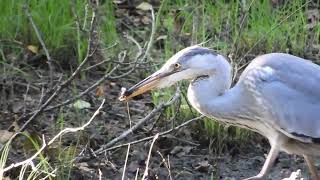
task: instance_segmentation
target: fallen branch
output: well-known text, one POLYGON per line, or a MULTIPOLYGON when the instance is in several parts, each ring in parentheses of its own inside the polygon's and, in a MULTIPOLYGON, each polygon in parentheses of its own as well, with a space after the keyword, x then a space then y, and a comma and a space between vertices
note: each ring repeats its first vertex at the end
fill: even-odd
MULTIPOLYGON (((155 18, 153 9, 150 9, 152 14, 152 32, 150 36, 150 40, 148 43, 147 48, 144 54, 140 45, 132 36, 126 35, 125 36, 128 40, 132 41, 137 47, 138 48, 138 52, 135 57, 135 60, 131 63, 129 63, 134 65, 128 71, 117 76, 111 76, 119 67, 123 62, 125 60, 120 58, 120 59, 117 63, 118 63, 110 72, 101 78, 88 88, 87 89, 76 96, 75 96, 70 99, 68 99, 63 102, 53 106, 47 108, 47 104, 43 110, 42 108, 42 112, 50 111, 51 110, 70 104, 90 92, 98 86, 103 82, 108 79, 112 80, 121 78, 126 76, 130 74, 144 61, 148 54, 151 48, 153 42, 156 25, 155 24, 155 18), (139 58, 143 53, 143 56, 140 60, 139 58)), ((37 112, 32 112, 23 116, 23 117, 19 118, 18 121, 23 118, 31 116, 31 118, 38 112, 36 111, 37 112)), ((85 63, 81 63, 74 73, 73 73, 71 77, 76 73, 76 74, 80 73, 76 71, 83 71, 82 68, 83 67, 79 68, 83 64, 85 63)), ((96 15, 93 15, 91 23, 91 27, 96 24, 95 21, 96 21, 94 17, 96 15)), ((82 61, 85 62, 93 55, 91 54, 90 53, 90 57, 86 56, 86 58, 82 61)), ((91 45, 89 42, 89 44, 88 50, 90 49, 91 45)), ((87 53, 88 56, 89 51, 87 53)), ((59 90, 59 86, 58 89, 56 90, 59 90)), ((89 38, 91 37, 90 35, 89 38)))
POLYGON ((112 146, 118 142, 122 140, 128 136, 143 125, 148 121, 151 119, 159 112, 163 109, 169 106, 179 99, 180 97, 180 90, 181 89, 177 88, 175 95, 167 102, 159 105, 150 112, 147 116, 140 120, 133 126, 129 129, 124 132, 119 136, 115 138, 105 145, 102 145, 101 148, 95 151, 95 154, 98 154, 102 152, 106 149, 112 146))
POLYGON ((39 29, 35 23, 30 12, 27 4, 26 3, 23 7, 24 10, 26 15, 32 26, 41 45, 44 51, 47 58, 47 61, 49 69, 49 76, 50 80, 49 87, 52 88, 53 84, 53 72, 52 59, 47 48, 45 43, 41 36, 40 30, 39 29))
MULTIPOLYGON (((152 18, 152 25, 150 37, 149 42, 148 42, 146 50, 143 57, 142 56, 142 61, 144 61, 147 57, 152 47, 155 33, 156 31, 156 20, 153 7, 151 5, 150 9, 152 18)), ((158 13, 160 13, 159 11, 158 13)))
MULTIPOLYGON (((101 104, 98 109, 97 109, 93 115, 90 119, 88 119, 90 120, 80 127, 74 128, 66 128, 53 137, 47 144, 45 141, 45 139, 43 135, 42 138, 42 142, 43 140, 42 146, 36 153, 29 158, 23 161, 16 163, 11 164, 11 165, 4 168, 1 170, 0 168, 0 172, 4 173, 5 172, 10 170, 13 168, 25 165, 29 165, 34 163, 32 162, 46 147, 50 145, 59 138, 63 135, 70 132, 75 132, 83 130, 89 125, 90 125, 93 120, 99 113, 103 106, 105 102, 105 100, 103 100, 101 104)), ((2 178, 1 176, 0 179, 2 178)))
MULTIPOLYGON (((108 73, 98 80, 92 85, 84 91, 77 95, 71 98, 66 100, 63 102, 53 106, 44 109, 45 112, 70 104, 83 96, 87 94, 97 87, 106 80, 109 79, 115 79, 120 78, 127 75, 131 73, 134 69, 120 75, 121 76, 113 77, 111 76, 119 67, 123 62, 125 58, 124 54, 123 56, 119 57, 118 64, 113 68, 108 73)), ((138 43, 136 44, 139 49, 139 51, 137 54, 135 61, 136 62, 142 53, 142 49, 141 51, 140 46, 138 43)), ((131 39, 127 38, 130 40, 133 40, 131 39)), ((135 39, 134 42, 136 42, 135 39)))
POLYGON ((127 154, 126 153, 125 163, 123 169, 122 176, 121 180, 124 180, 125 178, 126 167, 127 167, 128 158, 130 151, 130 145, 128 145, 127 154))
MULTIPOLYGON (((154 138, 154 136, 150 136, 150 137, 143 138, 138 140, 127 143, 122 144, 118 145, 108 148, 101 150, 100 149, 96 151, 95 150, 95 154, 101 154, 107 151, 109 151, 123 147, 128 146, 129 144, 131 145, 146 141, 150 140, 154 138)), ((163 132, 159 133, 160 138, 161 137, 172 132, 177 130, 188 125, 189 124, 195 121, 197 121, 204 118, 206 116, 201 115, 201 116, 191 119, 173 128, 163 132)))
POLYGON ((77 95, 72 97, 73 98, 68 99, 61 103, 47 108, 43 110, 45 111, 49 111, 63 106, 68 105, 85 95, 87 94, 97 87, 103 82, 110 77, 110 76, 118 67, 118 65, 114 67, 111 71, 101 78, 88 88, 84 91, 77 95))
POLYGON ((152 143, 151 143, 147 159, 146 164, 145 170, 143 175, 142 180, 145 180, 148 175, 148 171, 150 159, 152 151, 153 146, 155 142, 158 138, 159 137, 159 133, 157 133, 154 137, 152 143))
POLYGON ((170 168, 171 170, 170 164, 169 153, 168 156, 168 160, 165 159, 163 155, 162 155, 160 151, 157 150, 157 152, 161 158, 162 160, 162 162, 166 168, 168 172, 169 180, 173 180, 172 177, 171 172, 170 168))
MULTIPOLYGON (((16 135, 23 131, 31 121, 33 121, 54 99, 59 95, 62 90, 70 84, 83 68, 84 66, 93 55, 96 49, 95 47, 92 47, 92 42, 91 42, 93 37, 96 32, 97 23, 96 16, 97 7, 93 5, 93 11, 90 26, 90 30, 89 41, 86 55, 84 59, 81 63, 68 79, 63 82, 59 85, 58 85, 56 89, 50 97, 35 111, 33 113, 29 119, 22 125, 18 132, 14 134, 12 138, 16 137, 16 135)), ((19 121, 25 118, 27 116, 25 115, 21 117, 17 120, 19 121)))

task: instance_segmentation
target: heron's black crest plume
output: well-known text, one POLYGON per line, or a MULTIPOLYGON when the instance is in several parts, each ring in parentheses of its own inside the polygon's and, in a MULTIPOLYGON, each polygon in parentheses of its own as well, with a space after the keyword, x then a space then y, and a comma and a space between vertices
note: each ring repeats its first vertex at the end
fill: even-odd
POLYGON ((201 47, 196 47, 194 48, 188 50, 190 51, 185 52, 179 59, 182 61, 186 60, 193 56, 198 55, 211 54, 215 56, 219 55, 214 51, 210 49, 201 47))

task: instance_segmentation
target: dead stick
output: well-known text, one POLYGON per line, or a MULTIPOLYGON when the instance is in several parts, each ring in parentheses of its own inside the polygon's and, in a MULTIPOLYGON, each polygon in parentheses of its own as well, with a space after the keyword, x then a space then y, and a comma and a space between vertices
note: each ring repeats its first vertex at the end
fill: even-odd
MULTIPOLYGON (((70 104, 78 99, 92 91, 94 89, 107 79, 113 80, 114 79, 118 79, 128 75, 135 70, 135 66, 131 69, 128 71, 120 75, 116 76, 111 76, 118 68, 124 60, 124 56, 123 58, 120 58, 119 61, 117 61, 118 64, 108 73, 98 80, 92 85, 84 91, 77 95, 71 98, 66 100, 63 102, 53 106, 47 107, 42 111, 45 112, 64 106, 70 104)), ((138 46, 139 50, 139 51, 136 56, 135 63, 139 60, 138 59, 142 53, 142 50, 139 44, 135 44, 138 46)), ((18 121, 23 118, 31 116, 36 112, 32 112, 27 114, 26 114, 22 117, 18 119, 18 121)), ((88 61, 86 57, 84 61, 88 61)))
POLYGON ((147 116, 142 119, 136 124, 129 129, 124 132, 119 136, 115 138, 105 145, 102 145, 100 149, 99 149, 94 152, 97 153, 104 151, 104 149, 108 148, 112 146, 118 142, 125 138, 130 134, 132 133, 144 124, 151 119, 159 112, 164 108, 170 105, 174 102, 177 101, 180 96, 180 90, 178 87, 177 90, 174 96, 167 102, 159 105, 150 112, 147 116))
MULTIPOLYGON (((92 116, 85 124, 80 127, 74 128, 66 128, 61 131, 56 135, 47 143, 46 142, 43 134, 43 137, 42 135, 43 144, 42 146, 34 155, 27 159, 18 163, 14 163, 10 165, 7 167, 3 168, 2 172, 4 172, 8 171, 13 168, 27 164, 34 160, 44 149, 62 136, 67 133, 81 131, 91 124, 91 123, 100 112, 105 102, 105 100, 103 100, 101 104, 97 110, 96 110, 92 116)), ((1 175, 0 177, 1 179, 1 175)))
MULTIPOLYGON (((101 154, 105 152, 106 151, 108 151, 120 148, 126 146, 128 146, 130 143, 131 145, 146 141, 150 140, 154 138, 154 136, 149 136, 151 137, 148 137, 131 142, 118 145, 102 150, 98 149, 100 150, 95 151, 95 154, 101 154)), ((191 123, 195 121, 197 121, 204 118, 205 116, 202 115, 202 116, 197 117, 189 120, 181 124, 180 125, 166 131, 159 133, 159 135, 160 137, 170 133, 181 128, 186 126, 191 123)))
POLYGON ((148 157, 147 158, 145 170, 143 175, 142 180, 146 180, 146 176, 147 177, 149 173, 148 168, 149 170, 149 165, 152 151, 155 141, 158 139, 159 135, 159 133, 157 133, 154 137, 149 149, 148 157))
MULTIPOLYGON (((45 108, 54 100, 65 87, 71 83, 71 82, 81 70, 89 59, 91 58, 96 49, 92 47, 92 37, 96 30, 97 23, 96 16, 97 7, 96 6, 92 6, 94 10, 93 9, 92 17, 90 25, 90 29, 89 42, 86 56, 79 66, 77 68, 68 79, 61 83, 50 97, 35 111, 34 111, 32 115, 21 127, 10 139, 11 142, 20 132, 24 131, 30 122, 32 121, 42 113, 45 108)), ((26 117, 28 116, 24 115, 23 115, 16 121, 20 121, 26 117)), ((3 146, 0 150, 0 153, 3 149, 3 146)))
MULTIPOLYGON (((23 125, 17 133, 19 133, 25 130, 26 126, 42 112, 57 96, 62 90, 63 89, 73 80, 83 67, 93 54, 92 50, 92 49, 90 46, 91 43, 89 43, 86 57, 69 78, 63 82, 59 85, 54 93, 49 97, 45 103, 41 105, 39 109, 35 111, 35 112, 23 125)), ((95 13, 93 13, 93 17, 92 21, 95 21, 95 13)))
POLYGON ((47 58, 47 61, 49 69, 49 74, 50 82, 49 87, 51 88, 53 85, 53 74, 52 59, 46 46, 42 37, 41 36, 39 28, 37 26, 34 21, 30 12, 27 4, 26 3, 23 7, 24 10, 26 15, 32 26, 41 45, 44 51, 47 58))

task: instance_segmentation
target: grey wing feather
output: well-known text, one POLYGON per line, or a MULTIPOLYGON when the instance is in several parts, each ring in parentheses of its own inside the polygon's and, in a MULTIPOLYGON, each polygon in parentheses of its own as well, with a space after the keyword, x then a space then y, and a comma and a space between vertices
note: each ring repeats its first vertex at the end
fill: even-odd
POLYGON ((265 120, 270 124, 276 127, 280 131, 293 138, 308 142, 320 138, 320 66, 316 65, 311 62, 298 57, 287 54, 277 53, 273 53, 258 57, 247 67, 241 76, 239 82, 243 83, 249 79, 254 80, 255 87, 254 91, 258 94, 267 107, 273 115, 272 118, 265 120))

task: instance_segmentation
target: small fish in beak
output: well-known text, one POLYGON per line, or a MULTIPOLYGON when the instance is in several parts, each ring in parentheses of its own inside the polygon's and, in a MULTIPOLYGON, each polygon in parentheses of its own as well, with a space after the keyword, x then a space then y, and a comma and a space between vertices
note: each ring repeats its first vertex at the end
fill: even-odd
POLYGON ((144 93, 150 90, 157 88, 158 85, 161 79, 174 73, 175 72, 169 72, 165 73, 155 73, 146 78, 138 83, 127 90, 125 87, 121 88, 121 93, 119 99, 121 101, 127 101, 133 98, 134 97, 144 93))
POLYGON ((125 87, 121 88, 121 93, 119 99, 121 101, 127 101, 133 98, 134 97, 144 93, 154 88, 155 88, 161 77, 160 74, 158 75, 152 75, 141 81, 127 90, 125 87))
POLYGON ((129 94, 126 92, 126 88, 124 86, 123 88, 122 86, 120 95, 118 99, 121 101, 125 101, 127 96, 126 94, 129 94))

